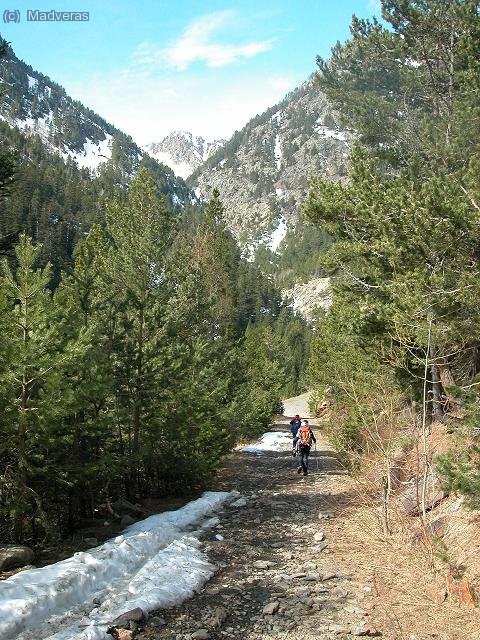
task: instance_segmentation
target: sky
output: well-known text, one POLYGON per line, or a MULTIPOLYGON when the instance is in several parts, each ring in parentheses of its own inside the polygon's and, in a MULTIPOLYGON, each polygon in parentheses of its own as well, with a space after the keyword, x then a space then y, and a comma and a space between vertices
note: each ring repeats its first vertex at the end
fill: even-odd
POLYGON ((1 8, 0 35, 10 42, 17 56, 64 87, 69 94, 130 135, 141 145, 159 140, 171 131, 186 130, 209 139, 228 138, 256 115, 277 102, 314 72, 316 56, 328 57, 333 44, 348 38, 351 16, 368 17, 379 12, 378 0, 37 0, 8 0, 10 12, 19 10, 20 22, 5 22, 7 16, 1 8), (27 20, 27 9, 89 12, 89 21, 40 23, 27 20))

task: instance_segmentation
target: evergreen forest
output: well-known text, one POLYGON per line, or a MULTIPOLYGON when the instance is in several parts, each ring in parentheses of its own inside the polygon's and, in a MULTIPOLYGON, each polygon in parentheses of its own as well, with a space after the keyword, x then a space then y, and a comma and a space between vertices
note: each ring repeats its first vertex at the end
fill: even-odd
POLYGON ((280 399, 304 388, 311 330, 286 306, 273 282, 254 265, 243 260, 236 242, 224 224, 222 203, 216 191, 207 205, 171 206, 169 173, 147 156, 133 168, 122 145, 113 148, 112 158, 95 175, 47 149, 39 136, 27 136, 2 121, 0 128, 3 152, 0 157, 0 225, 2 262, 0 280, 0 505, 2 541, 36 545, 61 539, 121 496, 136 503, 144 498, 194 494, 203 488, 223 456, 237 442, 266 431, 273 415, 280 410, 280 399))
MULTIPOLYGON (((479 276, 480 150, 478 133, 480 121, 480 10, 478 2, 467 0, 383 0, 382 9, 383 21, 352 19, 350 40, 333 48, 330 60, 318 59, 318 82, 355 136, 348 181, 342 184, 315 179, 304 207, 306 218, 330 235, 333 243, 320 260, 333 281, 333 305, 324 321, 319 324, 310 353, 309 375, 318 397, 328 397, 332 407, 331 434, 350 465, 357 466, 366 452, 375 450, 387 463, 394 449, 427 438, 432 421, 444 423, 457 444, 449 452, 432 460, 449 490, 461 491, 474 506, 480 503, 480 469, 478 465, 479 375, 479 276)), ((419 455, 426 473, 433 462, 421 447, 419 455)))

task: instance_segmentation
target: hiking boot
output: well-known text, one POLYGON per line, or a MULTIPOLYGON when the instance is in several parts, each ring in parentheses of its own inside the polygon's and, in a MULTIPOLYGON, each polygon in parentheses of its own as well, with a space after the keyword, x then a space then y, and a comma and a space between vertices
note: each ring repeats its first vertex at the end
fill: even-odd
POLYGON ((292 451, 292 457, 296 457, 296 452, 294 448, 292 451))
POLYGON ((306 470, 303 471, 303 476, 307 476, 308 475, 308 471, 306 470))
POLYGON ((297 473, 299 474, 302 473, 302 468, 300 465, 297 469, 297 473))

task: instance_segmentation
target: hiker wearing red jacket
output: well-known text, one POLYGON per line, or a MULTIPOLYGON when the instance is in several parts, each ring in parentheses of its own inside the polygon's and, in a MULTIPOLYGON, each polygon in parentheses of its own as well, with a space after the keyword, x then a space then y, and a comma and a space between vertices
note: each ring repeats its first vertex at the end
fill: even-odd
POLYGON ((303 420, 300 428, 297 433, 297 442, 296 446, 298 463, 297 472, 299 474, 303 472, 304 476, 308 475, 308 457, 310 453, 312 442, 317 443, 313 431, 308 422, 308 420, 303 420))

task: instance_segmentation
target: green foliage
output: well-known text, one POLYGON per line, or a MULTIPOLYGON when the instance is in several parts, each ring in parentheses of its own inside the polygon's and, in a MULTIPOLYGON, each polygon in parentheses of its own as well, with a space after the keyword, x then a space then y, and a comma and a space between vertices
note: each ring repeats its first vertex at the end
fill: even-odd
MULTIPOLYGON (((11 529, 7 535, 21 538, 33 536, 38 525, 46 527, 47 520, 43 504, 43 495, 50 482, 57 481, 62 482, 63 471, 64 447, 70 442, 71 434, 65 420, 75 405, 74 386, 71 373, 82 361, 89 349, 90 335, 77 325, 72 308, 62 304, 61 296, 52 296, 47 287, 50 280, 50 266, 38 270, 35 265, 41 247, 35 247, 27 237, 21 236, 16 252, 18 267, 13 273, 4 259, 1 285, 6 303, 6 316, 3 321, 5 348, 0 375, 0 384, 3 421, 1 454, 4 470, 2 481, 1 510, 10 509, 11 529)), ((47 527, 55 529, 53 517, 47 527)))
POLYGON ((135 501, 144 496, 187 493, 201 488, 237 439, 266 429, 278 407, 281 393, 296 386, 306 363, 308 340, 303 324, 283 307, 278 293, 254 266, 242 261, 236 244, 223 223, 223 206, 216 193, 197 222, 177 219, 170 211, 156 181, 145 168, 141 168, 128 186, 105 200, 100 217, 106 226, 94 224, 75 248, 71 273, 58 275, 59 283, 52 294, 52 266, 42 266, 42 247, 22 234, 11 264, 4 260, 0 289, 0 327, 4 339, 0 347, 0 439, 0 512, 3 524, 1 535, 7 541, 36 541, 72 530, 82 518, 93 518, 103 504, 123 495, 135 501))
MULTIPOLYGON (((343 184, 314 180, 304 213, 335 241, 320 263, 334 279, 334 302, 325 322, 320 325, 312 349, 310 372, 313 385, 331 389, 338 445, 343 449, 365 448, 365 437, 384 411, 377 398, 403 396, 422 401, 425 381, 427 393, 425 411, 438 419, 445 419, 444 413, 463 413, 465 426, 473 425, 479 399, 474 381, 478 368, 477 345, 479 260, 477 243, 479 146, 475 132, 480 110, 475 88, 480 81, 478 49, 480 22, 477 3, 468 1, 427 0, 423 2, 383 0, 383 16, 390 26, 353 18, 350 40, 335 47, 328 63, 320 59, 319 83, 340 113, 344 123, 358 133, 358 141, 352 152, 349 181, 343 184)), ((450 481, 466 492, 469 481, 474 487, 477 470, 469 453, 453 462, 447 457, 443 468, 450 481)))
POLYGON ((309 223, 302 214, 295 226, 288 229, 287 233, 278 250, 274 253, 267 247, 260 245, 255 252, 255 263, 262 272, 274 279, 277 285, 282 288, 289 288, 299 281, 307 281, 313 277, 324 277, 325 269, 321 259, 331 244, 331 239, 322 227, 309 223))
POLYGON ((436 457, 435 462, 445 484, 447 489, 451 492, 458 492, 466 496, 468 505, 472 508, 476 509, 480 509, 480 466, 479 462, 480 452, 480 448, 476 445, 468 447, 468 450, 463 449, 459 450, 451 450, 447 453, 436 457))

